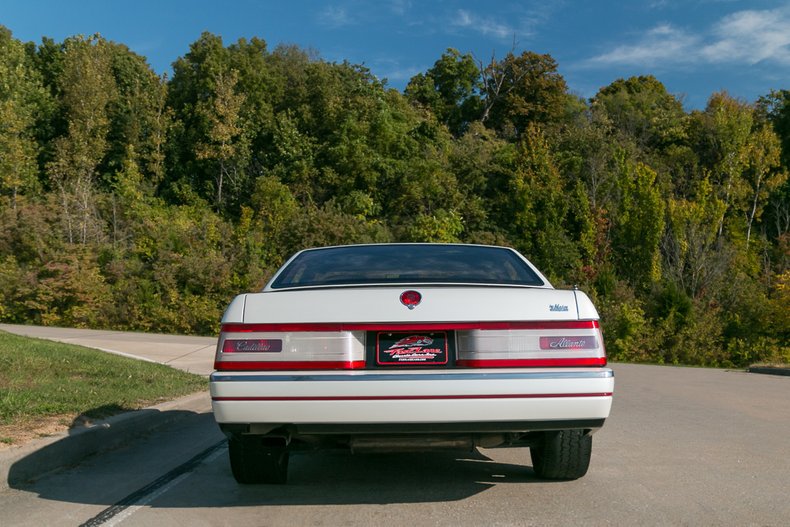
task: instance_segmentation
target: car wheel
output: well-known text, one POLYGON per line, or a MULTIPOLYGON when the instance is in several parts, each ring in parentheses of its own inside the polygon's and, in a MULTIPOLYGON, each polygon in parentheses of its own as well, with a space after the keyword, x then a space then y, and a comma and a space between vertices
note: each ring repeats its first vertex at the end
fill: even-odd
POLYGON ((286 484, 289 458, 288 450, 283 447, 264 446, 258 436, 233 435, 229 438, 228 445, 231 469, 234 477, 239 484, 258 484, 262 483, 277 484, 286 484))
POLYGON ((530 452, 534 471, 541 478, 557 480, 570 480, 577 479, 585 475, 588 469, 592 450, 592 436, 582 430, 562 430, 544 433, 544 442, 539 446, 531 447, 530 452))

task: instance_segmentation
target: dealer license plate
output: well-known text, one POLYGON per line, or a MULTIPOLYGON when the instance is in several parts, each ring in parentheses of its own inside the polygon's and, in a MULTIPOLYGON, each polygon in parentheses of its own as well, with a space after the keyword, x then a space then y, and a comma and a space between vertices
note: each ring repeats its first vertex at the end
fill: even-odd
POLYGON ((426 332, 417 331, 413 332, 378 332, 377 337, 377 365, 443 365, 448 363, 448 345, 447 332, 426 332))

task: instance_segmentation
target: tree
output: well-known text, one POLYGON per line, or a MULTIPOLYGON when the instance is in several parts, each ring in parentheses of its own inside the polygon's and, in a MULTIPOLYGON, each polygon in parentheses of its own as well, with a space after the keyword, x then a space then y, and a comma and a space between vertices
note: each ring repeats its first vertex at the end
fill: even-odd
POLYGON ((18 193, 37 187, 37 156, 39 148, 35 136, 35 126, 42 104, 46 103, 47 95, 40 76, 31 63, 22 44, 13 38, 10 31, 0 25, 0 195, 9 194, 12 208, 16 210, 18 193))
POLYGON ((772 91, 769 95, 760 97, 756 103, 757 109, 764 119, 771 123, 780 141, 782 150, 782 164, 786 169, 790 169, 790 90, 784 89, 772 91))
MULTIPOLYGON (((783 172, 790 172, 790 90, 778 90, 760 98, 757 103, 757 110, 761 117, 772 125, 781 145, 781 163, 783 172)), ((781 240, 790 230, 790 180, 785 180, 785 182, 772 192, 769 198, 769 205, 766 212, 766 222, 767 230, 772 239, 781 240)))
POLYGON ((510 52, 502 61, 497 61, 492 57, 491 62, 485 68, 480 63, 481 75, 483 79, 484 108, 481 120, 491 127, 506 135, 517 137, 526 130, 529 123, 547 124, 561 121, 568 102, 567 87, 564 79, 557 70, 557 62, 549 55, 525 51, 519 57, 510 52))
POLYGON ((197 144, 196 159, 210 161, 216 164, 215 172, 216 206, 221 209, 223 202, 223 186, 227 180, 237 190, 243 178, 244 168, 248 154, 248 143, 244 133, 244 126, 240 112, 245 97, 241 94, 236 93, 235 89, 238 82, 238 72, 232 69, 229 74, 219 73, 216 81, 214 98, 198 105, 198 111, 204 113, 208 126, 207 140, 197 144))
POLYGON ((745 171, 745 175, 749 188, 749 197, 744 207, 747 225, 746 248, 748 250, 753 224, 756 218, 760 217, 771 193, 782 185, 788 178, 787 172, 780 167, 780 159, 781 149, 779 140, 769 125, 763 125, 751 134, 748 147, 748 164, 745 171))
POLYGON ((493 130, 486 128, 481 122, 473 122, 469 127, 465 134, 453 142, 448 161, 451 173, 456 174, 460 191, 464 197, 463 208, 464 225, 470 241, 493 243, 503 243, 504 231, 503 227, 510 224, 501 213, 502 206, 497 206, 497 197, 508 193, 507 186, 513 170, 517 149, 513 144, 498 138, 493 130))
POLYGON ((413 102, 430 109, 441 123, 445 123, 455 136, 462 136, 471 121, 480 119, 482 110, 482 102, 479 95, 482 86, 479 69, 471 54, 461 54, 457 49, 449 48, 426 73, 419 73, 411 79, 405 90, 406 97, 413 102))
POLYGON ((455 243, 459 242, 459 236, 463 230, 463 221, 461 215, 453 210, 438 209, 433 215, 422 214, 418 214, 413 220, 406 230, 406 241, 421 242, 448 243, 455 243))
POLYGON ((153 192, 158 184, 164 179, 165 150, 167 135, 172 125, 172 111, 166 107, 167 93, 166 79, 155 74, 148 65, 144 58, 132 52, 125 45, 108 42, 111 59, 111 69, 116 88, 115 96, 110 102, 107 109, 110 123, 107 135, 107 153, 100 167, 105 177, 104 186, 105 190, 112 186, 113 174, 122 169, 127 160, 131 148, 135 156, 134 160, 141 170, 149 192, 153 192))
POLYGON ((519 145, 516 166, 508 191, 509 197, 502 197, 508 205, 505 210, 511 224, 512 239, 516 246, 532 259, 553 281, 568 277, 581 267, 581 258, 577 247, 566 229, 569 211, 567 195, 558 171, 554 165, 547 141, 537 125, 531 124, 527 128, 519 145))
POLYGON ((641 162, 634 163, 623 155, 619 160, 620 170, 618 184, 620 192, 620 201, 618 209, 612 219, 612 246, 614 253, 618 255, 617 262, 620 275, 628 278, 635 287, 646 287, 660 280, 661 276, 661 262, 660 243, 664 228, 664 215, 665 205, 659 190, 656 186, 656 172, 641 162))
POLYGON ((70 242, 79 241, 84 245, 90 237, 102 237, 101 227, 96 220, 96 205, 94 198, 96 171, 107 150, 107 134, 110 124, 107 107, 115 95, 116 86, 110 69, 111 55, 107 42, 98 35, 89 38, 77 37, 68 39, 64 44, 65 56, 62 74, 59 78, 62 104, 68 125, 67 134, 54 140, 54 158, 47 167, 51 182, 60 192, 66 236, 70 242))
POLYGON ((599 91, 592 100, 593 107, 599 107, 606 113, 615 129, 634 139, 640 147, 664 149, 671 145, 685 141, 687 134, 685 121, 686 117, 681 101, 666 91, 665 86, 652 75, 617 80, 599 91))
POLYGON ((174 121, 167 162, 170 167, 166 174, 166 187, 179 190, 178 196, 170 196, 171 200, 183 201, 201 198, 216 202, 217 192, 215 180, 217 173, 215 164, 197 158, 199 145, 212 143, 209 136, 211 126, 209 119, 216 94, 217 80, 221 75, 226 83, 230 72, 229 53, 219 36, 204 32, 199 39, 191 44, 189 52, 175 61, 173 65, 173 76, 168 85, 167 104, 173 111, 174 121))
POLYGON ((712 185, 706 178, 698 183, 693 199, 670 199, 668 203, 667 218, 667 228, 662 240, 662 251, 665 274, 670 281, 683 289, 691 298, 697 298, 710 291, 712 285, 722 278, 729 264, 728 251, 718 235, 719 221, 726 208, 726 204, 718 198, 712 185))
POLYGON ((711 96, 703 113, 694 113, 692 117, 696 122, 698 148, 701 152, 701 160, 711 173, 711 180, 719 198, 726 207, 717 222, 719 238, 723 235, 726 219, 734 204, 743 201, 749 190, 742 176, 748 165, 749 145, 753 122, 753 109, 746 104, 731 97, 725 92, 720 92, 711 96))
POLYGON ((288 110, 275 116, 276 125, 273 135, 273 152, 269 155, 268 172, 286 182, 295 196, 304 202, 311 202, 316 191, 313 187, 317 172, 315 165, 316 146, 315 139, 300 131, 297 124, 288 110))

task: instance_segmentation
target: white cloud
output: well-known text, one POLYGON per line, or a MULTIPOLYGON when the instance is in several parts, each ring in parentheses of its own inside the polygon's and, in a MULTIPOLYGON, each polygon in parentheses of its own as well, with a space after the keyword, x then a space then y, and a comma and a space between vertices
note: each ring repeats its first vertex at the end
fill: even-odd
POLYGON ((713 30, 715 41, 705 46, 701 51, 702 56, 712 62, 744 62, 748 64, 774 60, 780 63, 790 65, 790 10, 783 9, 760 11, 742 11, 727 16, 717 23, 713 30))
POLYGON ((668 24, 662 24, 647 32, 638 44, 619 46, 607 53, 588 60, 590 64, 637 64, 651 66, 670 61, 683 60, 688 57, 687 50, 692 49, 698 45, 698 39, 668 24))
POLYGON ((500 39, 512 38, 514 34, 518 33, 519 31, 508 25, 500 22, 492 18, 477 15, 466 10, 457 10, 455 18, 450 22, 453 26, 461 28, 474 30, 486 36, 491 36, 500 39))
POLYGON ((762 62, 774 62, 781 65, 790 65, 790 8, 758 11, 754 10, 740 11, 723 17, 706 30, 698 34, 666 24, 661 24, 648 31, 634 43, 618 46, 611 50, 586 61, 586 66, 632 65, 653 66, 691 64, 754 64, 762 62))
POLYGON ((338 28, 351 25, 353 21, 344 7, 332 6, 328 6, 318 15, 318 22, 323 25, 333 28, 338 28))

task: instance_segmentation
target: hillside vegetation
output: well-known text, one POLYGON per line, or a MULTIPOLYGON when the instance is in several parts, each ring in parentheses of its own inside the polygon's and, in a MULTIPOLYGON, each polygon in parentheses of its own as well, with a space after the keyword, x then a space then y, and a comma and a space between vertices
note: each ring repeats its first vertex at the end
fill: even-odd
POLYGON ((513 246, 533 260, 557 286, 577 285, 592 296, 603 316, 609 355, 618 360, 715 365, 790 360, 790 183, 790 90, 773 91, 752 103, 714 92, 703 110, 690 111, 653 76, 614 80, 588 101, 571 94, 552 57, 524 50, 483 64, 451 48, 428 71, 416 75, 401 94, 359 65, 330 63, 294 46, 269 47, 259 38, 226 45, 218 35, 203 34, 173 66, 172 78, 157 77, 144 59, 123 45, 95 36, 22 44, 0 25, 0 322, 209 334, 216 333, 223 308, 236 293, 260 288, 286 257, 303 247, 363 242, 414 241, 487 243, 513 246))

